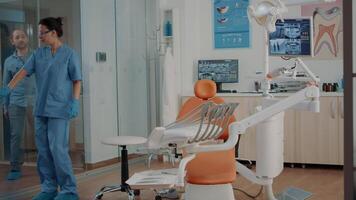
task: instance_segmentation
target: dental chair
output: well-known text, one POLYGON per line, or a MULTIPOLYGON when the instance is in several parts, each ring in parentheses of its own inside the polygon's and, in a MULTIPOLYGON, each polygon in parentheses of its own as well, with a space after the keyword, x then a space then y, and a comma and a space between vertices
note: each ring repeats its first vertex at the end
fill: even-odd
MULTIPOLYGON (((217 151, 209 147, 222 144, 229 138, 228 129, 229 124, 236 120, 233 115, 238 103, 224 103, 223 99, 216 96, 216 84, 210 80, 200 80, 196 82, 194 89, 195 96, 188 99, 181 108, 176 121, 164 127, 157 127, 152 131, 148 141, 148 147, 153 149, 173 147, 178 155, 184 155, 177 170, 177 181, 175 181, 174 186, 185 187, 184 199, 189 200, 214 200, 219 199, 230 200, 234 200, 234 196, 231 183, 235 180, 236 176, 235 151, 234 146, 227 149, 217 151)), ((141 182, 151 179, 149 177, 141 181, 137 182, 141 182)))
MULTIPOLYGON (((227 175, 230 168, 230 161, 236 164, 237 172, 244 177, 254 183, 264 186, 266 199, 271 200, 276 200, 272 189, 273 179, 279 175, 283 169, 283 127, 284 111, 290 109, 305 110, 315 112, 319 112, 320 107, 319 96, 319 89, 316 84, 320 82, 309 70, 310 78, 316 82, 310 82, 307 87, 290 96, 283 99, 277 99, 272 96, 267 96, 263 98, 261 109, 260 111, 239 121, 230 123, 229 128, 229 136, 224 143, 216 144, 202 145, 202 143, 189 143, 183 148, 189 154, 181 160, 179 170, 186 169, 186 183, 185 192, 187 200, 204 199, 219 199, 230 200, 234 199, 231 184, 228 184, 235 180, 227 176, 225 180, 219 180, 220 173, 225 174, 219 170, 223 167, 227 168, 225 172, 227 175), (257 147, 256 171, 252 171, 240 163, 235 161, 234 157, 229 157, 228 152, 235 147, 240 136, 246 133, 246 129, 257 124, 257 133, 256 137, 257 147), (200 156, 209 154, 212 156, 206 156, 206 160, 202 159, 200 161, 200 156), (226 166, 220 166, 218 162, 226 162, 226 166), (222 161, 213 160, 218 158, 222 158, 222 161), (196 168, 192 167, 195 163, 196 168), (201 180, 208 179, 204 181, 201 180)), ((308 68, 300 62, 307 72, 308 68)), ((184 175, 182 171, 177 175, 184 175)))
MULTIPOLYGON (((186 183, 187 181, 185 197, 187 199, 223 199, 225 200, 234 199, 231 183, 236 179, 235 154, 235 148, 223 151, 197 153, 194 159, 189 162, 186 167, 186 183), (208 166, 210 167, 203 167, 208 166)), ((183 105, 178 115, 177 120, 181 119, 186 114, 196 107, 208 101, 210 101, 219 104, 225 103, 223 99, 216 96, 216 83, 210 80, 200 80, 195 83, 194 90, 195 96, 188 99, 183 105)), ((227 127, 218 139, 226 141, 229 135, 227 127)), ((231 116, 228 123, 229 124, 235 121, 235 117, 231 116)))
MULTIPOLYGON (((215 82, 208 80, 199 80, 195 83, 194 90, 195 96, 190 98, 184 103, 179 112, 177 118, 178 121, 184 118, 188 114, 192 112, 192 111, 200 106, 204 103, 210 101, 215 103, 220 104, 224 103, 224 101, 221 97, 217 97, 216 94, 217 90, 215 82)), ((168 159, 172 164, 174 166, 175 159, 173 154, 168 150, 160 149, 158 144, 150 144, 151 141, 156 141, 150 137, 154 137, 154 135, 150 135, 148 142, 148 147, 143 147, 142 149, 138 149, 138 151, 144 151, 148 152, 148 159, 147 163, 149 169, 152 158, 156 155, 161 154, 168 156, 168 159)), ((197 170, 195 162, 193 162, 194 164, 189 165, 191 169, 190 171, 199 171, 195 173, 188 173, 193 181, 197 178, 201 180, 201 181, 205 183, 210 182, 208 178, 201 178, 203 173, 198 173, 202 170, 197 170)), ((224 140, 224 141, 228 139, 228 129, 226 128, 223 132, 219 139, 224 140)), ((206 158, 212 156, 207 154, 202 153, 202 154, 198 156, 197 161, 201 159, 203 161, 208 159, 206 158)), ((231 177, 232 172, 231 170, 229 176, 226 172, 223 177, 222 175, 222 179, 228 180, 230 179, 223 178, 224 177, 231 177)), ((229 124, 236 121, 234 116, 231 116, 229 120, 229 124)), ((229 157, 232 152, 229 151, 229 157)), ((216 154, 219 156, 221 153, 216 154)), ((224 153, 221 154, 225 155, 224 153)))

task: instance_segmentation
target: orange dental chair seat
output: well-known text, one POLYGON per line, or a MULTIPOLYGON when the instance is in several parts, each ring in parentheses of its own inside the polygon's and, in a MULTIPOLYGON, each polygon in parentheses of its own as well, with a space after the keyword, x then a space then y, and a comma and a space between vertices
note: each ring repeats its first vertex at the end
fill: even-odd
MULTIPOLYGON (((187 164, 186 171, 186 180, 188 183, 202 185, 210 185, 231 183, 235 180, 236 176, 235 155, 235 150, 233 147, 232 149, 225 151, 210 152, 198 153, 194 159, 187 164)), ((209 101, 219 104, 224 103, 223 99, 215 96, 216 94, 216 85, 214 81, 208 80, 200 80, 196 82, 194 89, 195 96, 187 100, 183 105, 178 115, 177 119, 179 119, 192 110, 203 103, 209 101)), ((222 135, 218 138, 224 140, 228 140, 228 128, 226 128, 222 135)), ((235 117, 231 117, 229 123, 229 124, 235 121, 235 117)))

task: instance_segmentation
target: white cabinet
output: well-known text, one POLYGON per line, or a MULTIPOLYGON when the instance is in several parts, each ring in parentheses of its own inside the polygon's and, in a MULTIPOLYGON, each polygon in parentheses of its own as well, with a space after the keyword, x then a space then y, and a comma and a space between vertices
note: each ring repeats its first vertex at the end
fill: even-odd
POLYGON ((338 125, 339 121, 338 117, 339 113, 338 108, 338 97, 320 97, 320 113, 316 113, 304 111, 300 111, 296 112, 296 158, 296 162, 304 163, 323 164, 339 164, 339 129, 338 125))

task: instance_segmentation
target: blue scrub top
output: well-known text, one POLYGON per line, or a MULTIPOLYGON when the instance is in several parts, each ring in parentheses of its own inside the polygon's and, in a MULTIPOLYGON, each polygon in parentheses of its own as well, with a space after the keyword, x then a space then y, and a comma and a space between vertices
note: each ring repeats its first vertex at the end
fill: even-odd
POLYGON ((80 67, 80 62, 79 57, 75 51, 63 43, 54 55, 52 55, 50 47, 41 47, 36 50, 25 64, 24 67, 29 77, 34 73, 36 78, 36 103, 34 112, 35 116, 69 119, 69 106, 70 102, 73 98, 73 81, 82 79, 80 67))
MULTIPOLYGON (((12 91, 9 96, 5 99, 5 103, 4 103, 6 107, 10 105, 15 105, 23 107, 27 107, 28 103, 28 99, 29 95, 33 94, 33 86, 34 88, 33 82, 31 82, 30 78, 26 77, 17 84, 17 85, 12 91)), ((17 51, 16 51, 4 61, 4 66, 3 85, 8 85, 8 83, 12 80, 15 75, 24 65, 26 61, 29 57, 30 53, 23 57, 21 57, 17 55, 17 51)))

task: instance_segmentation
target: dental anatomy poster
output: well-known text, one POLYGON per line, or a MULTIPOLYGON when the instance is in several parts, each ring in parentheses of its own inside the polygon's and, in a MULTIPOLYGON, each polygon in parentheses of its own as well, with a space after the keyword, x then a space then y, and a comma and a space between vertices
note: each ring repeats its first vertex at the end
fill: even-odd
POLYGON ((302 16, 313 16, 314 32, 314 54, 316 59, 329 59, 327 60, 336 59, 343 59, 343 24, 342 17, 343 19, 342 10, 342 0, 337 0, 331 3, 315 4, 311 4, 302 6, 301 11, 302 16))
POLYGON ((214 40, 214 44, 215 48, 245 48, 250 47, 250 37, 249 22, 247 14, 247 8, 249 4, 249 0, 214 0, 213 10, 214 40))

